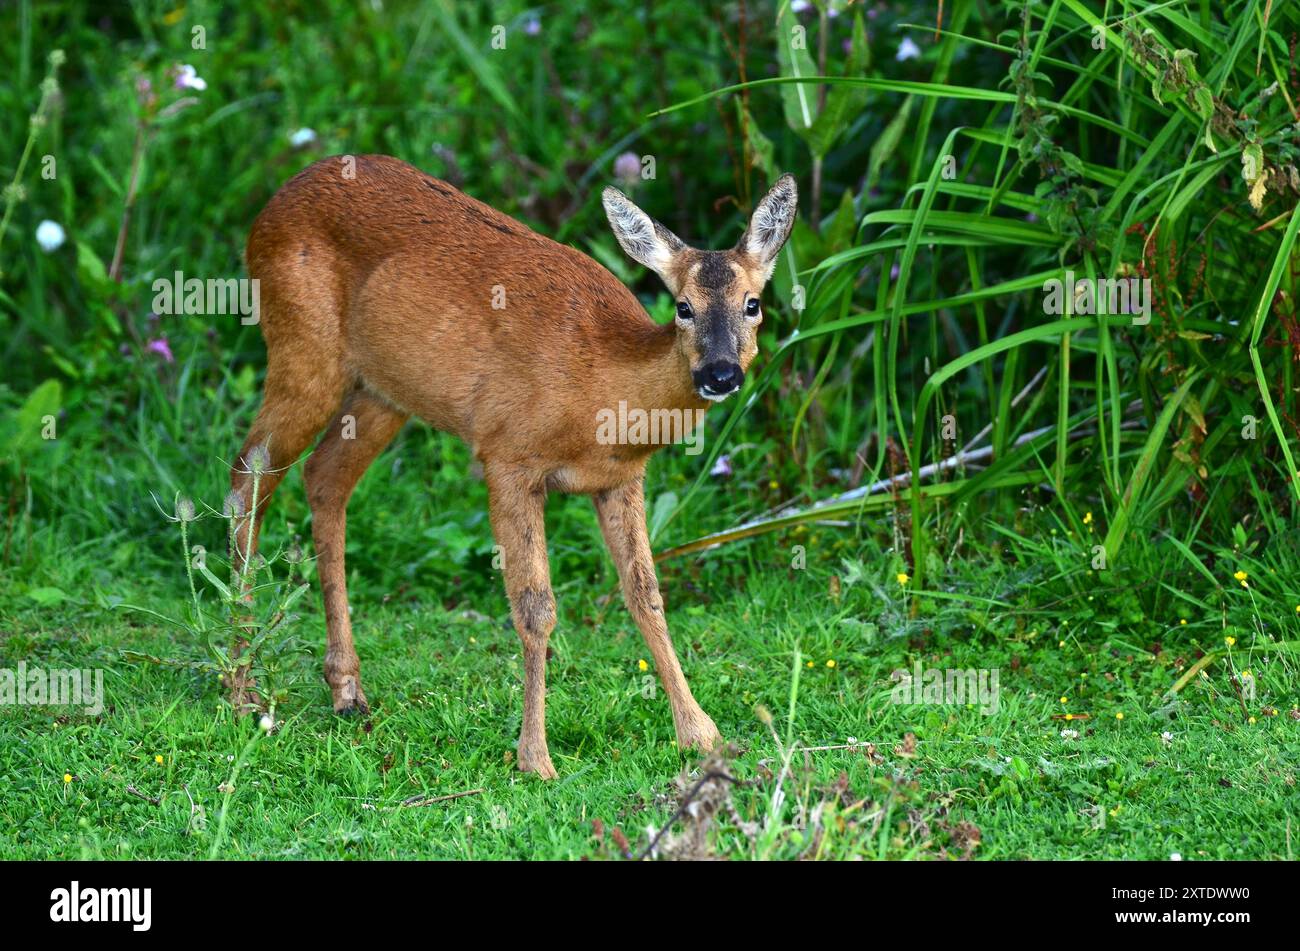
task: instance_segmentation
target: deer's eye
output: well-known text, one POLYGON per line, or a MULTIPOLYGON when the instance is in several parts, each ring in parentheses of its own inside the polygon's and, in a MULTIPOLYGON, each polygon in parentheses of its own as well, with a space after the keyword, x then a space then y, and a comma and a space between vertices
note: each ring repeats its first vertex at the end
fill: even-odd
POLYGON ((757 317, 760 311, 760 302, 758 298, 751 298, 746 301, 744 314, 749 317, 757 317))
POLYGON ((685 320, 689 320, 693 319, 693 312, 690 305, 687 301, 683 300, 677 303, 676 308, 676 313, 679 318, 685 320))

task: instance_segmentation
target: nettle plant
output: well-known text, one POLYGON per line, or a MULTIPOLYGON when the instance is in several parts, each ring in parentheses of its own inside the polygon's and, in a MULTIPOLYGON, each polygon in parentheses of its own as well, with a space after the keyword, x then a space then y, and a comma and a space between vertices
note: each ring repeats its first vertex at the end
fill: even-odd
MULTIPOLYGON (((191 543, 193 525, 208 516, 224 520, 227 552, 235 552, 237 522, 248 514, 238 493, 229 493, 220 511, 201 516, 192 500, 177 494, 169 520, 177 525, 190 595, 185 616, 173 617, 131 604, 121 606, 186 629, 205 654, 202 660, 165 658, 133 651, 122 652, 128 659, 193 670, 205 676, 215 678, 226 690, 225 704, 238 716, 260 712, 274 720, 276 706, 285 701, 301 678, 296 660, 311 652, 295 633, 296 614, 292 610, 311 585, 302 580, 304 557, 297 539, 269 556, 257 552, 250 557, 216 559, 226 565, 227 579, 223 580, 208 562, 215 558, 203 545, 191 543)), ((269 459, 264 448, 249 453, 249 467, 256 500, 258 484, 268 469, 269 459)))

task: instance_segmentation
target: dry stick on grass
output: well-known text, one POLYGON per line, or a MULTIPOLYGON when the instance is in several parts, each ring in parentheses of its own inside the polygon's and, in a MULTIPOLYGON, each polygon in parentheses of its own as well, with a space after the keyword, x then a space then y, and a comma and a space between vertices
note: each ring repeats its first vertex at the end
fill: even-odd
MULTIPOLYGON (((762 533, 771 519, 764 518, 737 526, 658 553, 654 558, 657 563, 674 557, 708 549, 727 542, 734 541, 762 533)), ((912 472, 900 472, 895 476, 830 497, 790 515, 808 515, 831 506, 906 485, 912 480, 912 472)), ((963 451, 939 462, 925 465, 917 471, 918 478, 924 480, 949 469, 981 462, 992 458, 995 449, 989 446, 977 450, 963 451)), ((1048 426, 1022 435, 1013 444, 1018 446, 1053 431, 1056 426, 1048 426)), ((1092 428, 1071 430, 1067 435, 1073 441, 1096 432, 1092 428)))
MULTIPOLYGON (((921 467, 917 472, 918 478, 925 479, 945 470, 980 462, 993 457, 993 447, 973 448, 991 433, 993 423, 985 425, 958 453, 939 462, 921 467)), ((894 477, 848 491, 828 500, 820 505, 848 500, 905 485, 911 481, 912 475, 911 471, 900 473, 894 477)), ((1055 430, 1054 424, 1023 434, 1012 445, 1017 447, 1055 430)), ((1024 399, 1046 372, 1044 367, 1017 395, 1010 403, 1013 408, 1024 399)), ((1067 438, 1074 440, 1095 434, 1096 430, 1088 426, 1084 428, 1077 427, 1067 431, 1067 438)), ((1129 414, 1141 407, 1141 401, 1134 400, 1125 409, 1125 414, 1129 414)), ((1133 424, 1131 420, 1121 424, 1121 428, 1128 428, 1133 424)))
POLYGON ((1218 655, 1219 651, 1209 651, 1183 674, 1166 694, 1166 698, 1173 698, 1199 673, 1215 660, 1218 655))
MULTIPOLYGON (((154 118, 146 114, 137 120, 128 187, 108 275, 112 281, 120 283, 126 242, 133 210, 136 201, 143 158, 153 131, 154 118)), ((198 97, 189 96, 179 99, 158 113, 157 119, 165 119, 198 102, 198 97)))
MULTIPOLYGON (((1022 402, 1031 391, 1035 389, 1045 376, 1048 368, 1045 364, 1024 387, 1011 399, 1009 408, 1014 409, 1022 402)), ((991 433, 994 423, 989 421, 960 451, 965 452, 972 449, 991 433)))
POLYGON ((157 797, 148 796, 137 789, 134 785, 128 784, 125 788, 128 793, 138 797, 156 806, 160 804, 161 800, 157 797))
POLYGON ((120 282, 122 265, 129 226, 138 188, 140 169, 149 133, 146 120, 142 119, 137 122, 128 187, 114 251, 108 274, 111 281, 120 282))
MULTIPOLYGON (((984 468, 979 464, 993 457, 994 449, 991 445, 973 450, 964 450, 937 463, 928 464, 917 471, 919 479, 927 479, 943 471, 957 467, 984 468)), ((828 505, 878 493, 893 488, 907 485, 912 479, 912 472, 903 472, 893 477, 843 493, 812 507, 809 511, 828 505)), ((1012 444, 1017 447, 1053 431, 1058 427, 1051 425, 1024 434, 1012 444)), ((1073 441, 1096 434, 1096 429, 1089 426, 1067 431, 1067 439, 1073 441)), ((1134 422, 1130 421, 1120 426, 1125 429, 1133 428, 1134 422)))
POLYGON ((433 797, 412 797, 403 801, 398 808, 415 807, 424 806, 468 796, 484 793, 484 787, 433 797))
POLYGON ((693 786, 670 819, 655 835, 637 859, 637 861, 642 861, 653 854, 660 840, 666 833, 686 812, 707 782, 716 779, 720 779, 733 784, 740 782, 727 773, 719 771, 712 771, 707 773, 693 786))
MULTIPOLYGON (((994 423, 990 422, 971 438, 955 456, 943 461, 950 466, 957 464, 951 461, 965 457, 965 464, 969 466, 972 458, 969 454, 991 433, 994 423)), ((1010 401, 1009 408, 1014 409, 1035 389, 1045 376, 1048 368, 1045 364, 1018 393, 1010 401)), ((872 494, 878 486, 882 488, 892 486, 893 481, 885 480, 865 488, 854 488, 852 492, 872 494)), ((929 466, 921 468, 922 477, 932 474, 929 466)), ((846 494, 837 498, 842 499, 848 497, 846 494)), ((904 475, 910 476, 910 472, 904 475)), ((901 476, 895 478, 901 480, 901 476)))
MULTIPOLYGON (((735 541, 761 533, 772 517, 764 516, 737 526, 658 553, 653 557, 656 563, 678 556, 708 549, 730 541, 735 541)), ((993 447, 972 448, 992 430, 990 424, 984 427, 960 452, 937 463, 927 464, 916 472, 918 480, 925 480, 949 469, 980 464, 993 457, 993 447)), ((858 487, 812 504, 800 512, 790 514, 808 514, 827 507, 904 486, 912 481, 912 473, 907 471, 865 486, 858 487)), ((1026 397, 1045 375, 1046 368, 1042 368, 1013 399, 1010 404, 1013 408, 1026 397)), ((1051 425, 1020 435, 1013 444, 1017 447, 1054 431, 1057 426, 1051 425)), ((1067 434, 1068 439, 1076 440, 1095 433, 1091 427, 1071 429, 1067 434)), ((1140 401, 1134 401, 1126 407, 1126 414, 1141 406, 1140 401)), ((1133 423, 1125 421, 1122 428, 1129 428, 1133 423)))
MULTIPOLYGON (((769 518, 761 518, 659 553, 653 559, 657 562, 681 555, 709 549, 730 541, 735 541, 762 533, 769 522, 769 518)), ((824 499, 790 515, 806 515, 837 504, 905 486, 913 479, 910 471, 824 499)), ((993 457, 993 447, 988 446, 973 450, 965 450, 939 462, 925 465, 917 471, 918 478, 924 480, 955 467, 983 468, 980 464, 993 457)), ((1051 425, 1023 434, 1012 445, 1017 447, 1053 431, 1058 427, 1051 425)), ((1096 429, 1082 422, 1081 427, 1067 431, 1067 438, 1072 442, 1097 433, 1096 429)), ((1141 420, 1127 420, 1121 424, 1121 429, 1131 430, 1141 426, 1141 420)), ((837 524, 827 519, 817 519, 817 524, 837 524)), ((1128 406, 1129 411, 1140 405, 1138 400, 1128 406)))

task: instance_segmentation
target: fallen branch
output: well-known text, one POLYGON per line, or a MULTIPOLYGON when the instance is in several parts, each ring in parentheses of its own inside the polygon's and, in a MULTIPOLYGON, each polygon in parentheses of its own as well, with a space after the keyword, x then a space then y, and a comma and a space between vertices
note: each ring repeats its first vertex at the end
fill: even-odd
POLYGON ((706 784, 713 780, 720 780, 730 783, 739 782, 734 777, 723 771, 716 770, 708 772, 698 780, 694 786, 683 799, 675 813, 668 821, 654 836, 641 854, 637 857, 636 861, 643 861, 654 853, 659 841, 672 826, 685 815, 687 810, 706 784))
POLYGON ((430 797, 412 797, 405 800, 400 804, 400 808, 424 806, 468 796, 484 793, 485 788, 477 788, 440 796, 430 797))
POLYGON ((128 793, 138 797, 156 806, 160 804, 161 798, 146 795, 137 789, 134 785, 128 784, 125 788, 128 793))
POLYGON ((1218 651, 1210 651, 1188 669, 1175 683, 1165 697, 1170 698, 1177 694, 1200 672, 1213 662, 1217 655, 1218 651))

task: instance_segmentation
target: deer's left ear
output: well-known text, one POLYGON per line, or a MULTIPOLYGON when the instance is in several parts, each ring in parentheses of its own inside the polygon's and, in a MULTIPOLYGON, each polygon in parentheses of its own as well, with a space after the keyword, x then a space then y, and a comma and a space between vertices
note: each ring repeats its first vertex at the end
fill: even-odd
POLYGON ((745 252, 757 261, 764 271, 766 277, 770 277, 778 254, 790 235, 797 214, 797 185, 794 177, 788 173, 781 176, 755 208, 748 226, 737 245, 737 250, 745 252))

